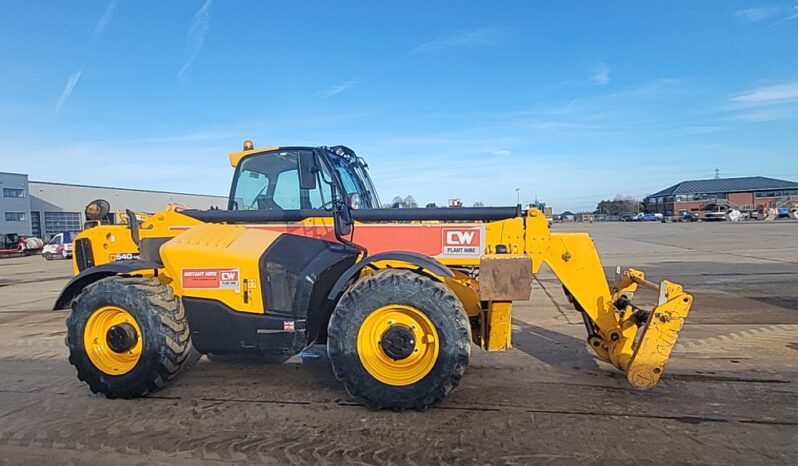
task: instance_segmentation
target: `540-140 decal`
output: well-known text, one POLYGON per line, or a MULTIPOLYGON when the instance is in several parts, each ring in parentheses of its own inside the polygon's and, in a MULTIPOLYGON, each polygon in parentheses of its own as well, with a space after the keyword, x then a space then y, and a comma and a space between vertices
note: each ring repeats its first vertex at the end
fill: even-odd
POLYGON ((137 251, 136 253, 117 253, 108 255, 111 262, 115 261, 132 260, 140 260, 140 255, 137 251))

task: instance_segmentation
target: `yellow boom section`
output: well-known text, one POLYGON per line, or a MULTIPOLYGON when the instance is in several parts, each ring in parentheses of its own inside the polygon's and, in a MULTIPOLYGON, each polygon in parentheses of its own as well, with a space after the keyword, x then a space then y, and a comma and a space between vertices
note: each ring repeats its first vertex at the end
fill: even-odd
POLYGON ((682 290, 681 286, 665 280, 660 285, 647 281, 643 273, 633 269, 627 270, 619 281, 609 286, 592 240, 587 233, 550 233, 540 210, 532 209, 528 215, 526 229, 528 254, 533 257, 533 270, 538 271, 542 263, 547 264, 563 284, 576 308, 585 314, 590 346, 598 356, 626 373, 628 382, 638 388, 650 388, 657 384, 691 307, 693 298, 682 290), (629 299, 637 289, 639 284, 659 293, 656 307, 650 311, 644 311, 634 306, 629 299))

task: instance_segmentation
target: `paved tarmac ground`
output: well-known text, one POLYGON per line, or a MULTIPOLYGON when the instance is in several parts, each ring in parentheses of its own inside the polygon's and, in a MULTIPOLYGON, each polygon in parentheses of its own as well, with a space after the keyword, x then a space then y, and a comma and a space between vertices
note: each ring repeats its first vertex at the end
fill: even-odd
POLYGON ((426 412, 371 412, 351 401, 335 380, 325 359, 304 363, 296 357, 281 365, 200 360, 186 375, 156 395, 136 400, 110 400, 90 393, 66 360, 64 313, 48 310, 72 271, 68 262, 45 262, 40 256, 0 260, 0 464, 194 464, 203 463, 450 464, 625 463, 798 464, 798 222, 554 225, 554 230, 590 231, 609 274, 616 264, 641 268, 653 281, 668 277, 695 294, 695 305, 661 384, 648 392, 631 390, 620 373, 594 359, 584 343, 584 330, 579 316, 567 302, 555 277, 545 270, 536 279, 531 301, 515 306, 513 350, 489 354, 475 349, 461 386, 442 404, 426 412))

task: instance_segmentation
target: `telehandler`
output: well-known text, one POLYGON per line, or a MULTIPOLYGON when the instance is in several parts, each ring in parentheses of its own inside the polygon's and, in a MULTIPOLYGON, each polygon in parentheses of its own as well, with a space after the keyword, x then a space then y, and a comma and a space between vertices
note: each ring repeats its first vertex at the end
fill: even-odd
POLYGON ((647 281, 643 273, 630 268, 609 286, 591 238, 585 233, 551 232, 541 210, 516 207, 382 209, 365 162, 346 146, 259 148, 245 140, 244 150, 229 155, 235 169, 227 210, 192 210, 172 206, 139 221, 131 211, 126 225, 97 225, 77 235, 74 250, 75 276, 58 296, 55 309, 72 309, 67 320, 69 359, 92 391, 123 398, 143 396, 167 385, 196 354, 251 353, 264 356, 295 355, 312 344, 325 343, 335 374, 351 395, 373 409, 425 409, 442 400, 459 382, 469 361, 472 344, 490 352, 511 348, 512 302, 530 298, 533 275, 546 263, 562 283, 567 296, 584 318, 588 344, 597 356, 624 372, 631 387, 649 388, 657 384, 693 301, 680 285, 665 280, 658 284, 647 281), (643 310, 630 301, 639 286, 655 290, 659 297, 654 309, 643 310))

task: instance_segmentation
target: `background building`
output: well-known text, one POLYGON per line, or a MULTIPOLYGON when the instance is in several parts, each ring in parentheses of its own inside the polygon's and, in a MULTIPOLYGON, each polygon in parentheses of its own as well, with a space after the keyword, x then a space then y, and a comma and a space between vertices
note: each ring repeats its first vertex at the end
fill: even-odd
POLYGON ((21 235, 31 235, 30 222, 30 200, 28 194, 28 176, 24 174, 8 173, 0 172, 0 188, 2 192, 0 199, 0 234, 7 233, 17 233, 21 235))
POLYGON ((79 232, 85 219, 84 210, 87 204, 98 199, 105 199, 110 203, 112 213, 118 210, 130 209, 135 211, 154 212, 162 209, 171 203, 199 209, 207 209, 211 207, 227 208, 227 197, 170 192, 45 182, 29 181, 27 175, 0 172, 0 186, 2 193, 0 200, 0 233, 17 233, 21 235, 32 235, 47 240, 55 234, 66 231, 79 232))
POLYGON ((753 211, 768 207, 777 207, 790 201, 798 199, 798 182, 762 177, 743 177, 739 178, 725 178, 684 181, 646 197, 644 203, 648 212, 657 212, 667 216, 676 216, 690 211, 703 217, 704 212, 733 208, 743 211, 753 211))

